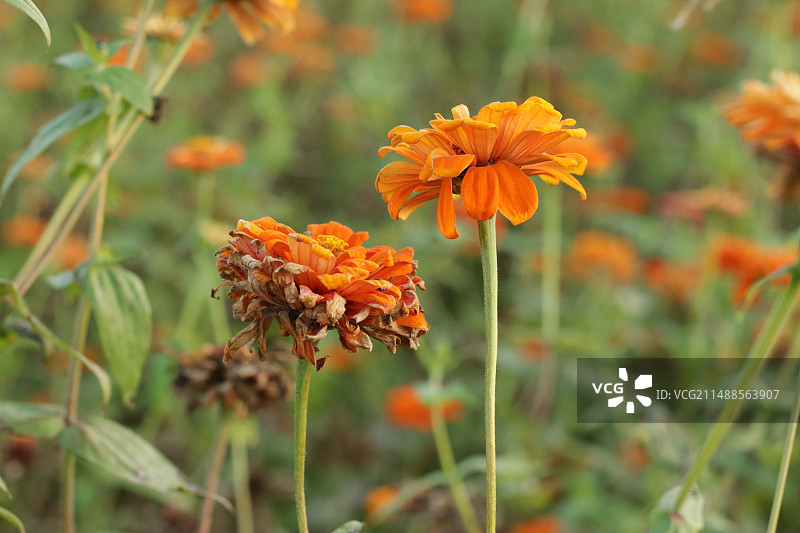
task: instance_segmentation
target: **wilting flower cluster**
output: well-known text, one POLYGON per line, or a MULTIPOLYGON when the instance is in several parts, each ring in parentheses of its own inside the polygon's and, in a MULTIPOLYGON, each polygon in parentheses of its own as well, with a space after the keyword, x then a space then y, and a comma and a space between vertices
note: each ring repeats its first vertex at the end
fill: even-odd
POLYGON ((537 176, 553 186, 563 182, 579 191, 582 199, 586 197, 585 189, 572 174, 583 174, 587 163, 585 156, 575 153, 561 153, 556 147, 568 138, 583 138, 587 133, 581 128, 567 128, 575 124, 574 120, 564 118, 549 102, 534 96, 520 105, 513 102, 495 102, 483 107, 475 117, 470 116, 467 106, 460 105, 452 109, 454 119, 446 119, 438 114, 430 123, 432 127, 419 130, 406 126, 397 126, 390 131, 391 146, 380 148, 380 157, 392 151, 410 160, 389 163, 380 172, 376 180, 376 188, 383 196, 391 216, 405 220, 408 215, 428 201, 438 198, 437 220, 441 233, 448 238, 459 237, 455 221, 454 199, 460 197, 469 216, 478 220, 489 220, 498 210, 515 225, 528 220, 538 208, 538 193, 529 176, 537 176))
POLYGON ((429 329, 416 294, 416 287, 424 288, 423 281, 416 275, 417 265, 411 248, 396 250, 386 246, 366 248, 361 244, 369 238, 367 232, 356 232, 337 222, 310 225, 304 234, 267 217, 254 221, 240 220, 227 245, 217 250, 217 270, 230 288, 228 296, 233 302, 233 317, 252 323, 232 338, 226 345, 225 356, 252 341, 258 355, 263 354, 266 345, 265 336, 273 320, 278 320, 280 334, 294 338, 293 353, 321 369, 327 358, 316 358, 316 342, 325 337, 329 329, 335 329, 344 348, 354 353, 359 348, 372 349, 372 337, 385 344, 394 353, 397 346, 418 347, 418 337, 429 329))

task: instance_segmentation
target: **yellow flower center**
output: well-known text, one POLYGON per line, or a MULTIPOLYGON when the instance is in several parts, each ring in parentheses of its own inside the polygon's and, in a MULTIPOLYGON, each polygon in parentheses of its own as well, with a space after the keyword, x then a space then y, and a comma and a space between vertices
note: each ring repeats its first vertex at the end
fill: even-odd
POLYGON ((320 245, 329 250, 337 256, 342 253, 345 249, 349 247, 347 243, 341 239, 333 235, 320 235, 315 238, 320 245))

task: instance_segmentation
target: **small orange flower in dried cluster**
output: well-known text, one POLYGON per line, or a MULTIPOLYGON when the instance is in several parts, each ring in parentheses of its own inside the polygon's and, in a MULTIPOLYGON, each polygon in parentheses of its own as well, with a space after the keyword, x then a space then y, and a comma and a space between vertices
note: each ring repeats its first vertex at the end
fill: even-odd
POLYGON ((200 353, 187 356, 181 358, 181 365, 172 386, 180 393, 186 396, 189 409, 193 410, 199 407, 210 407, 217 402, 231 409, 238 403, 251 411, 267 408, 274 403, 285 399, 290 395, 292 388, 291 378, 279 361, 283 353, 279 351, 271 353, 270 361, 259 361, 248 357, 240 351, 232 355, 229 365, 222 362, 224 348, 206 345, 200 353))
POLYGON ((559 533, 561 529, 560 521, 556 518, 551 516, 543 516, 520 524, 511 530, 511 533, 559 533))
MULTIPOLYGON (((756 242, 742 237, 726 235, 713 244, 711 252, 711 259, 720 271, 730 274, 737 280, 732 297, 735 302, 742 302, 750 286, 759 279, 784 266, 794 263, 797 259, 796 251, 780 248, 766 249, 756 242)), ((777 283, 785 282, 789 276, 783 276, 773 281, 777 283)))
POLYGON ((597 271, 602 271, 613 280, 618 283, 631 281, 636 275, 639 269, 639 259, 634 245, 625 238, 598 231, 585 231, 577 235, 573 240, 571 249, 566 258, 567 266, 572 274, 584 281, 597 271))
POLYGON ((742 218, 749 212, 750 203, 744 195, 736 191, 711 186, 700 189, 674 192, 663 195, 661 199, 661 211, 663 216, 670 218, 676 218, 699 223, 703 221, 708 214, 715 213, 732 218, 742 218))
MULTIPOLYGON (((294 26, 294 16, 299 0, 231 0, 223 2, 230 18, 242 39, 248 45, 253 45, 265 36, 264 24, 280 31, 290 31, 294 26)), ((167 16, 178 17, 190 16, 197 8, 200 0, 170 0, 164 9, 167 16)), ((216 6, 212 12, 212 16, 216 16, 219 12, 220 7, 216 6)))
MULTIPOLYGON (((426 405, 420 397, 416 387, 411 384, 390 388, 386 402, 386 415, 390 423, 402 428, 424 431, 430 431, 432 427, 432 414, 430 406, 426 405)), ((462 418, 464 413, 464 407, 462 402, 456 399, 451 399, 442 402, 442 410, 445 421, 456 421, 462 418)))
POLYGON ((429 328, 416 295, 416 287, 424 288, 423 280, 416 276, 417 264, 413 259, 413 248, 404 248, 398 251, 386 246, 366 248, 361 244, 369 238, 366 232, 356 232, 337 222, 309 225, 306 233, 302 234, 267 217, 252 222, 240 220, 228 244, 217 251, 217 270, 231 288, 228 297, 233 301, 233 317, 253 322, 227 343, 226 354, 252 341, 258 354, 265 350, 265 335, 273 319, 277 319, 281 335, 294 337, 293 353, 321 369, 327 358, 317 359, 315 343, 326 336, 329 328, 337 330, 343 347, 353 353, 359 348, 372 349, 371 337, 383 343, 393 354, 399 345, 417 349, 419 336, 427 332, 429 328))
POLYGON ((443 23, 451 17, 453 10, 453 0, 395 0, 395 10, 396 14, 407 21, 416 22, 443 23))
POLYGON ((456 228, 454 198, 461 198, 469 216, 478 220, 488 220, 499 211, 515 225, 528 220, 538 208, 538 193, 530 176, 537 176, 553 186, 563 182, 579 191, 582 199, 586 197, 585 189, 572 174, 583 174, 587 163, 586 157, 576 153, 564 153, 556 148, 568 138, 583 138, 587 133, 581 128, 566 128, 575 124, 574 120, 564 118, 549 102, 534 96, 520 105, 513 102, 496 102, 483 107, 476 117, 471 117, 468 108, 462 105, 452 108, 454 119, 445 119, 439 114, 430 123, 432 127, 419 130, 406 126, 397 126, 389 132, 392 145, 380 149, 379 156, 394 152, 410 160, 390 163, 381 170, 376 180, 376 188, 382 195, 391 216, 405 220, 414 211, 428 201, 438 199, 437 219, 440 232, 448 238, 456 238, 460 235, 456 228))
POLYGON ((198 172, 215 170, 222 167, 235 167, 241 165, 245 156, 244 148, 241 143, 234 141, 228 141, 220 137, 204 136, 191 137, 186 143, 177 145, 168 152, 165 163, 168 168, 183 168, 198 172))

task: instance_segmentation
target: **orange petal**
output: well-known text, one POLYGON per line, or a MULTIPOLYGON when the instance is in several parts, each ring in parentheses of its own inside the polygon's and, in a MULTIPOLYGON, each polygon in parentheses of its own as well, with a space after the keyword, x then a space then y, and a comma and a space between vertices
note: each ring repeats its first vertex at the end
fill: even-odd
MULTIPOLYGON (((433 174, 438 178, 450 177, 454 178, 459 176, 464 170, 475 161, 475 156, 471 154, 464 154, 441 157, 436 157, 433 161, 433 174)), ((437 153, 435 151, 431 153, 437 153)))
POLYGON ((467 214, 471 217, 478 220, 487 220, 494 216, 498 208, 498 177, 493 166, 479 166, 468 169, 461 186, 461 194, 467 214))
POLYGON ((227 7, 229 15, 243 41, 249 46, 262 39, 266 33, 259 21, 259 19, 249 12, 236 2, 226 2, 225 6, 227 7))
POLYGON ((397 217, 401 220, 406 220, 409 215, 425 203, 438 197, 440 193, 437 189, 422 192, 405 201, 397 213, 397 217))
POLYGON ((515 226, 527 220, 534 214, 538 207, 538 194, 535 186, 531 179, 518 167, 507 161, 498 161, 494 166, 499 186, 499 209, 515 226))
POLYGON ((440 186, 439 199, 437 209, 437 220, 440 231, 446 238, 453 239, 461 236, 456 227, 453 195, 452 192, 452 178, 444 178, 440 186))

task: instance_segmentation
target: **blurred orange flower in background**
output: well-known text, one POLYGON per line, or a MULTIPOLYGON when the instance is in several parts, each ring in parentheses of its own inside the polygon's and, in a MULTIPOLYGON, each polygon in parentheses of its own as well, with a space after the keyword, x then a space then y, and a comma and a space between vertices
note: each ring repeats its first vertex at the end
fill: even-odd
POLYGON ((429 329, 416 294, 416 287, 425 288, 422 280, 416 276, 417 263, 413 259, 414 250, 406 247, 398 251, 384 245, 368 249, 360 245, 369 237, 366 232, 356 232, 337 222, 309 225, 307 233, 301 234, 287 226, 266 217, 251 222, 240 219, 228 245, 217 250, 217 268, 226 285, 231 287, 228 298, 233 300, 233 317, 252 323, 226 344, 225 356, 252 341, 259 356, 266 351, 266 334, 273 319, 277 319, 281 335, 294 337, 293 353, 321 369, 327 358, 317 359, 315 343, 326 336, 329 328, 337 330, 343 347, 353 353, 359 348, 372 349, 371 337, 383 343, 393 354, 397 346, 418 347, 418 337, 429 329))
POLYGON ((183 60, 182 65, 191 66, 197 66, 205 63, 214 55, 214 41, 209 37, 205 35, 198 35, 191 43, 183 60))
POLYGON ((66 270, 72 270, 79 264, 87 260, 90 248, 88 240, 84 236, 77 234, 73 234, 66 237, 57 250, 56 258, 61 267, 66 270))
POLYGON ((246 89, 257 86, 265 81, 267 73, 267 64, 263 53, 244 52, 237 55, 231 62, 228 69, 229 76, 233 84, 238 87, 246 89))
POLYGON ((395 485, 381 485, 370 490, 364 498, 364 506, 367 514, 372 515, 379 512, 388 505, 396 498, 400 491, 395 485))
POLYGON ((699 223, 704 221, 707 215, 714 213, 732 218, 741 218, 748 214, 750 209, 750 203, 744 195, 736 191, 719 187, 708 186, 699 189, 673 192, 662 195, 661 200, 661 212, 664 217, 675 218, 699 223))
POLYGON ((743 139, 769 151, 776 151, 788 148, 798 149, 800 142, 800 77, 797 73, 775 70, 770 73, 773 86, 757 80, 749 80, 742 83, 742 93, 725 109, 725 116, 732 125, 741 128, 743 139))
POLYGON ((543 517, 536 518, 518 525, 511 530, 511 533, 559 533, 561 529, 560 521, 556 518, 551 516, 541 516, 543 517))
MULTIPOLYGON (((294 26, 294 16, 299 0, 231 0, 223 2, 230 18, 242 39, 248 45, 253 45, 266 35, 263 24, 281 31, 290 31, 294 26)), ((173 17, 187 17, 196 11, 200 0, 169 0, 165 8, 165 15, 173 17)), ((213 12, 215 16, 218 12, 220 7, 216 6, 213 12)))
POLYGON ((742 54, 737 45, 724 35, 712 32, 707 32, 697 37, 692 43, 690 52, 693 57, 699 61, 706 64, 723 68, 730 68, 734 67, 741 62, 742 54))
POLYGON ((692 293, 696 290, 699 280, 699 268, 695 265, 689 265, 672 262, 662 258, 655 258, 648 261, 645 268, 645 278, 653 291, 681 305, 687 304, 690 300, 692 293))
POLYGON ((5 222, 0 231, 4 243, 13 246, 27 246, 25 247, 34 246, 46 228, 46 221, 34 216, 28 215, 20 215, 5 222))
POLYGON ((10 89, 18 92, 42 90, 48 88, 52 83, 52 72, 46 65, 35 63, 18 63, 7 68, 4 73, 4 84, 10 89))
POLYGON ((573 239, 571 249, 565 258, 567 269, 580 280, 585 281, 597 272, 602 272, 615 282, 619 283, 631 281, 636 275, 639 269, 639 258, 634 246, 628 239, 599 231, 585 231, 580 233, 573 239))
MULTIPOLYGON (((431 407, 425 404, 413 383, 392 388, 387 394, 385 412, 390 423, 398 427, 406 429, 413 429, 421 431, 430 431, 432 427, 432 416, 431 407)), ((451 399, 442 402, 441 406, 444 419, 449 422, 456 421, 462 418, 464 413, 464 407, 462 402, 456 399, 451 399)))
POLYGON ((454 0, 395 0, 394 6, 395 12, 398 16, 408 21, 415 22, 442 23, 448 20, 452 16, 453 10, 454 0))
POLYGON ((188 169, 196 172, 213 171, 223 167, 236 167, 243 163, 245 155, 243 144, 235 141, 229 141, 221 137, 207 136, 191 137, 187 142, 177 145, 168 152, 165 163, 167 167, 188 169))
POLYGON ((461 105, 452 108, 454 119, 445 119, 437 113, 429 128, 417 130, 407 126, 396 126, 389 133, 392 145, 380 149, 379 156, 394 152, 410 160, 388 163, 377 176, 375 189, 382 194, 392 218, 405 220, 411 213, 428 201, 438 199, 437 218, 440 231, 446 238, 457 238, 460 234, 456 229, 454 199, 461 197, 468 216, 478 220, 489 220, 498 210, 515 225, 528 220, 538 208, 538 193, 529 176, 538 176, 551 186, 563 182, 579 191, 582 199, 586 197, 585 189, 572 174, 583 174, 587 161, 583 155, 555 150, 563 141, 573 137, 582 138, 587 134, 582 128, 565 128, 575 124, 574 120, 565 118, 549 103, 539 97, 531 97, 519 106, 513 102, 495 102, 483 107, 476 117, 471 117, 467 106, 461 105))
POLYGON ((378 41, 375 32, 370 28, 352 24, 340 26, 336 31, 336 41, 340 49, 345 52, 354 55, 367 55, 375 51, 378 41))
POLYGON ((593 173, 602 173, 612 166, 614 159, 614 154, 606 146, 604 140, 593 134, 585 138, 568 138, 560 145, 560 149, 565 151, 579 154, 592 163, 591 169, 593 173))
POLYGON ((651 204, 650 194, 646 190, 636 187, 620 186, 622 187, 614 187, 593 189, 592 201, 581 205, 581 210, 592 213, 616 212, 627 213, 637 215, 646 213, 650 210, 651 204))
MULTIPOLYGON (((766 249, 753 240, 738 236, 724 235, 713 244, 710 253, 712 262, 720 271, 732 275, 737 282, 732 295, 733 300, 738 303, 742 302, 750 286, 761 278, 784 266, 794 263, 797 259, 797 251, 784 248, 778 248, 766 249)), ((773 283, 785 283, 788 279, 788 274, 775 279, 773 283)))

